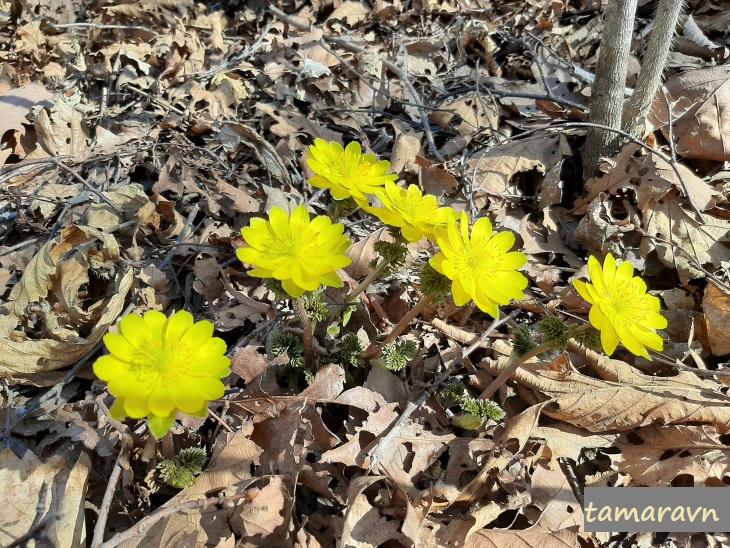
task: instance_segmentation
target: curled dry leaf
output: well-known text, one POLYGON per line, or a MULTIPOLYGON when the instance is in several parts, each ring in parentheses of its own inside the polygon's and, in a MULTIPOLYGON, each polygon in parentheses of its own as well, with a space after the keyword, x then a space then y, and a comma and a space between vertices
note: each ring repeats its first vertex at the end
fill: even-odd
POLYGON ((141 185, 137 183, 130 183, 102 194, 121 211, 121 215, 106 203, 99 203, 93 204, 86 210, 85 221, 88 226, 105 231, 110 229, 131 219, 135 219, 142 225, 159 225, 159 217, 155 204, 150 201, 141 185))
POLYGON ((714 216, 706 216, 705 223, 701 222, 695 213, 682 207, 684 200, 674 192, 648 207, 643 216, 642 223, 646 234, 642 239, 640 250, 641 256, 647 256, 652 250, 656 250, 658 258, 665 266, 676 269, 681 280, 686 283, 689 279, 704 278, 708 270, 712 271, 720 267, 723 262, 730 261, 730 249, 725 242, 730 232, 730 222, 714 216))
MULTIPOLYGON (((699 378, 688 372, 669 378, 647 376, 637 372, 626 363, 601 356, 595 365, 603 379, 597 379, 575 372, 564 373, 548 370, 550 363, 541 363, 538 368, 518 369, 514 377, 519 383, 540 392, 549 398, 542 409, 543 413, 555 419, 569 423, 595 433, 616 430, 627 430, 651 424, 678 424, 700 423, 712 425, 722 433, 730 432, 730 398, 719 391, 722 385, 713 381, 699 378)), ((496 366, 489 366, 492 373, 498 373, 507 362, 503 357, 496 366)))
POLYGON ((75 362, 93 349, 123 309, 125 299, 133 280, 133 270, 122 271, 119 265, 119 247, 114 237, 90 227, 72 225, 62 231, 56 239, 44 245, 29 263, 20 282, 13 287, 6 305, 0 308, 0 372, 10 375, 15 381, 44 386, 55 383, 61 376, 52 372, 75 362), (90 306, 86 306, 91 278, 100 283, 99 294, 93 295, 90 306), (36 322, 37 337, 32 339, 23 328, 29 322, 36 322))
POLYGON ((693 480, 695 487, 724 485, 724 480, 730 472, 730 451, 715 428, 705 425, 650 425, 622 434, 615 444, 621 451, 611 457, 618 471, 631 477, 633 484, 637 486, 670 487, 678 475, 689 475, 693 480))

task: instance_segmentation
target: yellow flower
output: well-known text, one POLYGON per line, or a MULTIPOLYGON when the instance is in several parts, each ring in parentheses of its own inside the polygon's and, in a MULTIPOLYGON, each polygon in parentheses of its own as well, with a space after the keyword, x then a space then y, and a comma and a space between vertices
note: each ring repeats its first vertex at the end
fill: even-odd
POLYGON ((634 354, 650 359, 646 347, 656 351, 663 350, 663 339, 653 330, 667 328, 667 320, 659 313, 660 303, 659 298, 647 294, 647 286, 641 278, 633 276, 634 270, 631 264, 626 261, 617 266, 613 255, 607 254, 602 268, 595 257, 591 256, 588 262, 588 272, 592 283, 587 283, 580 280, 573 280, 573 284, 580 295, 592 305, 589 315, 590 323, 601 332, 601 343, 605 352, 610 356, 615 350, 619 342, 634 354))
POLYGON ((434 240, 434 229, 438 226, 444 226, 449 219, 458 219, 458 213, 449 207, 439 207, 436 197, 431 195, 423 195, 420 189, 415 185, 410 185, 407 191, 392 181, 386 181, 384 190, 377 190, 376 195, 383 204, 384 208, 375 208, 367 206, 361 206, 366 211, 376 216, 385 224, 400 228, 403 236, 409 242, 418 242, 424 237, 434 240))
POLYGON ((282 209, 275 206, 271 212, 269 221, 259 218, 251 219, 250 226, 242 229, 243 238, 249 246, 237 249, 237 256, 242 262, 256 267, 248 272, 250 276, 280 280, 283 288, 289 295, 295 298, 301 297, 303 293, 316 290, 320 285, 343 287, 343 282, 335 271, 350 265, 352 261, 345 253, 352 243, 343 233, 345 227, 340 224, 333 224, 329 218, 324 216, 315 217, 311 222, 309 214, 305 206, 299 205, 290 216, 282 209))
POLYGON ((312 186, 330 189, 332 195, 337 201, 353 197, 358 203, 367 202, 366 194, 374 194, 376 189, 380 188, 388 181, 394 181, 398 175, 386 175, 390 167, 390 162, 383 160, 378 162, 375 155, 362 153, 360 144, 356 142, 349 143, 345 149, 337 142, 327 142, 322 139, 316 139, 315 144, 309 147, 307 165, 317 175, 308 181, 312 186))
POLYGON ((204 320, 196 323, 190 313, 181 310, 168 319, 162 312, 148 311, 145 315, 131 314, 124 317, 119 324, 120 334, 106 334, 103 340, 110 353, 98 359, 93 366, 95 376, 108 383, 108 391, 117 398, 110 411, 110 416, 118 421, 128 416, 136 419, 147 417, 150 430, 157 439, 164 436, 172 426, 179 411, 202 418, 208 415, 208 402, 223 397, 224 386, 220 379, 230 374, 230 359, 225 356, 226 344, 222 339, 212 336, 214 328, 212 323, 204 320))
POLYGON ((455 304, 460 307, 473 299, 480 309, 495 318, 499 317, 498 305, 506 305, 513 299, 520 299, 524 297, 523 291, 528 285, 528 279, 516 270, 527 264, 527 256, 519 252, 509 252, 515 241, 514 235, 510 232, 493 233, 491 223, 488 218, 481 218, 474 225, 470 234, 468 216, 462 211, 459 223, 454 219, 450 219, 445 227, 436 227, 435 232, 436 242, 442 251, 430 259, 431 266, 440 273, 452 280, 452 292, 455 304))

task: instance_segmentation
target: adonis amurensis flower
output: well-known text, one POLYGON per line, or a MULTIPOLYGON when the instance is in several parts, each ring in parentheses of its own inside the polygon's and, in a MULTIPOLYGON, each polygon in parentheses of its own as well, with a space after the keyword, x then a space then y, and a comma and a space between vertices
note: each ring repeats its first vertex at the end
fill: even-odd
POLYGON ((162 312, 148 311, 143 317, 137 314, 126 315, 119 323, 120 334, 110 333, 104 336, 104 342, 110 354, 100 357, 93 366, 94 372, 99 379, 108 383, 108 391, 117 398, 110 410, 111 417, 118 420, 128 417, 137 419, 147 417, 150 430, 158 440, 168 432, 180 411, 204 419, 208 413, 208 402, 223 397, 225 385, 219 380, 230 373, 230 359, 225 356, 226 344, 222 339, 213 336, 214 325, 210 322, 203 320, 196 323, 190 313, 181 310, 168 319, 162 312))
POLYGON ((634 275, 634 267, 626 260, 617 266, 614 256, 607 254, 602 268, 596 257, 590 256, 588 263, 588 272, 592 283, 587 283, 580 280, 573 280, 573 284, 580 295, 592 305, 589 315, 590 323, 601 333, 601 343, 606 354, 611 355, 615 350, 619 342, 632 353, 649 359, 647 348, 657 351, 663 350, 663 339, 653 330, 667 328, 667 320, 660 313, 660 302, 658 298, 648 294, 646 285, 640 277, 634 275))
POLYGON ((524 253, 510 251, 516 239, 511 232, 493 233, 491 223, 487 217, 477 220, 470 233, 468 216, 463 211, 459 220, 450 219, 445 227, 436 227, 435 236, 440 252, 429 260, 432 267, 452 281, 451 291, 456 305, 461 306, 473 300, 480 309, 495 318, 499 317, 498 305, 507 305, 512 299, 520 299, 524 297, 523 291, 528 285, 527 277, 516 271, 527 263, 527 257, 524 253))
POLYGON ((444 226, 449 219, 458 219, 458 213, 449 207, 439 207, 436 197, 432 195, 424 195, 416 185, 410 185, 407 190, 390 181, 386 181, 384 189, 374 191, 383 205, 383 208, 361 206, 366 211, 378 217, 383 223, 400 229, 403 236, 408 242, 416 242, 426 237, 434 241, 434 231, 437 226, 444 226))
POLYGON ((242 235, 248 246, 237 249, 237 255, 241 262, 254 266, 247 275, 263 278, 271 278, 281 281, 282 287, 290 296, 297 298, 308 292, 318 289, 320 285, 343 287, 343 282, 335 271, 349 265, 352 261, 345 253, 352 242, 343 234, 344 226, 340 224, 333 224, 328 217, 319 216, 310 221, 310 216, 305 206, 300 205, 289 215, 282 209, 275 206, 271 211, 269 221, 259 218, 252 218, 249 226, 242 229, 242 235))
POLYGON ((387 175, 391 163, 385 160, 378 161, 375 155, 369 154, 363 154, 360 144, 356 142, 349 143, 346 148, 334 141, 328 142, 317 138, 314 145, 309 147, 307 165, 316 175, 308 181, 312 186, 329 189, 333 197, 337 200, 343 200, 352 197, 360 204, 367 202, 366 195, 372 195, 388 181, 393 181, 398 178, 396 174, 387 175))

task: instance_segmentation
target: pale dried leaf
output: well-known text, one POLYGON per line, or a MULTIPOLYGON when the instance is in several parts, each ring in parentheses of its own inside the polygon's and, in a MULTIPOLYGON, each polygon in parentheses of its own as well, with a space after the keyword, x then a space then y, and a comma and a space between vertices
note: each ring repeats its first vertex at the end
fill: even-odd
POLYGON ((63 548, 74 548, 85 545, 86 537, 86 530, 84 518, 84 501, 91 462, 87 454, 82 451, 76 463, 69 462, 66 457, 59 455, 42 462, 28 449, 21 460, 11 450, 5 449, 0 452, 0 485, 2 485, 3 499, 0 503, 0 513, 2 517, 2 527, 0 527, 0 544, 8 545, 29 531, 35 520, 55 514, 60 519, 51 522, 47 530, 48 539, 52 546, 63 548), (36 517, 37 505, 42 496, 45 502, 39 510, 43 513, 36 517))
POLYGON ((722 442, 716 429, 710 426, 680 425, 649 425, 632 431, 630 439, 628 433, 623 433, 615 444, 621 451, 611 457, 619 473, 630 475, 635 486, 669 487, 679 475, 691 475, 695 487, 722 485, 730 470, 730 451, 726 444, 722 442))
POLYGON ((399 542, 406 546, 407 540, 400 530, 400 520, 392 520, 381 513, 379 508, 372 505, 364 491, 373 484, 388 479, 384 476, 358 477, 352 481, 348 490, 348 501, 340 546, 344 548, 375 548, 387 542, 399 542))
POLYGON ((513 177, 518 173, 528 172, 534 170, 544 174, 555 164, 559 161, 559 136, 549 135, 540 135, 520 140, 509 141, 475 153, 467 162, 466 171, 473 175, 473 187, 476 192, 475 203, 478 209, 484 208, 487 202, 487 197, 501 196, 507 193, 513 177))
POLYGON ((686 71, 670 78, 664 85, 665 93, 659 92, 653 107, 652 122, 656 127, 660 127, 668 138, 668 126, 671 119, 677 153, 687 158, 701 158, 721 161, 730 159, 730 141, 726 129, 730 124, 730 67, 725 65, 703 69, 686 71))
POLYGON ((706 222, 701 222, 695 213, 687 210, 682 205, 683 201, 673 192, 647 208, 642 220, 646 234, 641 243, 641 255, 646 256, 651 251, 655 249, 660 260, 665 266, 676 269, 680 278, 684 282, 690 279, 702 278, 706 276, 705 270, 715 270, 724 262, 730 260, 730 251, 725 243, 730 232, 730 222, 717 217, 706 216, 706 222))

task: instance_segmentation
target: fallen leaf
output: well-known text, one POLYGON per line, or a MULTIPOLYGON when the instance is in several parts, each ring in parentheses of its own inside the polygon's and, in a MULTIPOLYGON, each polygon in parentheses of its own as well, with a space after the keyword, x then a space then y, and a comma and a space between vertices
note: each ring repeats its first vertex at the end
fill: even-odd
POLYGON ((51 545, 63 548, 74 548, 86 545, 85 505, 86 489, 92 461, 83 450, 75 463, 69 461, 67 457, 58 455, 42 462, 28 449, 21 459, 7 448, 0 452, 0 484, 3 490, 3 500, 0 504, 2 523, 0 530, 0 543, 6 546, 29 531, 36 521, 49 520, 45 533, 51 545), (50 516, 55 516, 57 521, 52 520, 50 516))
POLYGON ((705 289, 702 304, 702 309, 704 313, 705 324, 710 345, 710 349, 713 356, 721 356, 730 354, 730 338, 727 337, 730 332, 730 295, 715 284, 710 281, 705 289))

